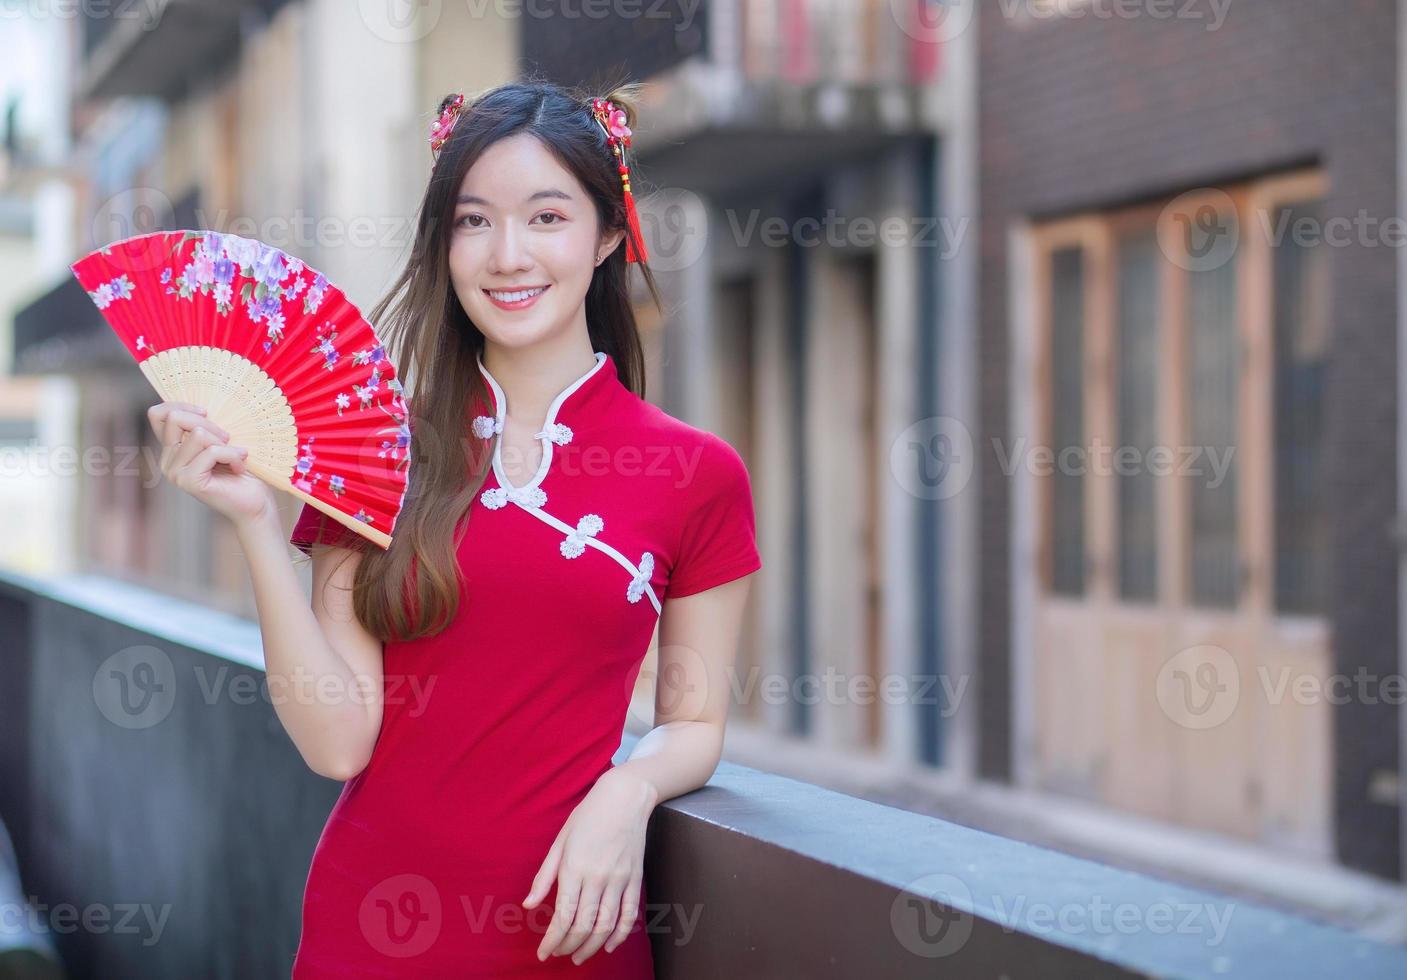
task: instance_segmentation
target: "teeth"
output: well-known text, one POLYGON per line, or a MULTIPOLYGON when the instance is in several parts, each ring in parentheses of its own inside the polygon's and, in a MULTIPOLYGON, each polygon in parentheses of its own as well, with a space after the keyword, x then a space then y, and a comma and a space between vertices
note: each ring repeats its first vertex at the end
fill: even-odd
POLYGON ((489 291, 490 296, 502 302, 516 302, 539 294, 547 287, 540 287, 535 289, 509 292, 489 291))

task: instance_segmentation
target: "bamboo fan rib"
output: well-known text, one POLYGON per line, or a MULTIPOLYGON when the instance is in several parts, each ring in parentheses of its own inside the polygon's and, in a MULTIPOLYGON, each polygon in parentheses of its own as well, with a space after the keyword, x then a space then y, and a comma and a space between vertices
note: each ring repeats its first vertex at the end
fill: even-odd
POLYGON ((266 372, 242 356, 208 347, 188 347, 165 351, 142 361, 139 366, 163 400, 187 401, 205 406, 210 419, 230 433, 230 444, 248 448, 250 459, 291 481, 297 457, 297 430, 290 404, 266 372))

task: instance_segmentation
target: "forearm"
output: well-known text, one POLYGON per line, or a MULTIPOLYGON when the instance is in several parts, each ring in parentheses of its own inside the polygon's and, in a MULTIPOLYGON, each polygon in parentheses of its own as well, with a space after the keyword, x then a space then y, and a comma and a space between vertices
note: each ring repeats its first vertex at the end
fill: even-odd
POLYGON ((640 738, 626 761, 615 768, 638 779, 646 786, 652 805, 702 787, 713 775, 721 758, 723 743, 722 727, 711 722, 683 720, 668 722, 652 729, 640 738))
POLYGON ((289 557, 281 526, 273 515, 270 520, 254 526, 237 526, 237 535, 249 565, 263 645, 266 679, 275 712, 304 759, 314 771, 329 778, 346 779, 360 769, 376 738, 379 721, 368 708, 374 678, 358 676, 329 643, 309 603, 289 557))

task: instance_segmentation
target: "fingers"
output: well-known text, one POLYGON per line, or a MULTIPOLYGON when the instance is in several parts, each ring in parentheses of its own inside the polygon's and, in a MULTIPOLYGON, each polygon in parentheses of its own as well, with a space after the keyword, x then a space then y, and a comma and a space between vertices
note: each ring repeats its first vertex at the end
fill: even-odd
POLYGON ((175 401, 163 401, 149 407, 147 415, 150 424, 155 434, 164 442, 166 422, 173 411, 183 411, 203 416, 206 414, 205 409, 191 403, 175 401))
POLYGON ((208 446, 225 444, 223 438, 217 437, 210 429, 199 427, 184 433, 184 438, 178 443, 168 446, 165 454, 169 457, 168 469, 173 475, 188 466, 208 446))
POLYGON ((208 446, 196 455, 188 465, 178 473, 178 487, 181 479, 190 480, 213 469, 217 463, 226 463, 237 475, 245 472, 244 461, 247 451, 238 447, 217 444, 208 446))
POLYGON ((221 432, 219 439, 215 438, 215 429, 202 423, 204 418, 183 410, 173 410, 163 419, 161 437, 163 445, 159 460, 163 470, 169 475, 175 469, 186 464, 203 446, 216 442, 225 442, 228 437, 221 432), (198 440, 192 437, 198 433, 204 437, 198 440))
POLYGON ((148 409, 148 420, 164 446, 174 446, 180 443, 186 432, 206 427, 227 441, 230 433, 208 418, 203 407, 183 402, 162 402, 148 409))
POLYGON ((248 450, 242 447, 223 445, 211 445, 192 461, 198 470, 210 469, 219 462, 228 465, 237 474, 244 472, 248 450))
POLYGON ((613 933, 621 910, 621 898, 627 884, 625 880, 613 878, 606 883, 597 914, 589 927, 589 931, 583 944, 578 947, 572 955, 572 962, 578 965, 599 950, 613 933))
POLYGON ((580 878, 568 877, 558 882, 557 898, 552 919, 537 952, 539 960, 543 961, 556 950, 568 931, 575 917, 582 884, 580 878))
POLYGON ((601 883, 593 882, 584 882, 575 911, 565 935, 557 945, 555 952, 565 955, 570 954, 577 950, 590 935, 600 910, 603 889, 601 883))
POLYGON ((625 890, 616 927, 604 946, 607 953, 614 951, 628 936, 638 917, 638 907, 642 884, 642 871, 633 874, 625 890))
MULTIPOLYGON (((548 951, 550 955, 573 955, 574 962, 578 964, 597 950, 610 933, 614 925, 624 881, 612 885, 609 875, 584 877, 574 908, 563 909, 559 903, 558 910, 562 913, 561 921, 567 924, 565 933, 548 951), (610 907, 612 892, 616 903, 615 910, 610 907)), ((554 916, 554 928, 558 922, 554 916)))
POLYGON ((187 402, 166 400, 151 406, 148 410, 148 418, 154 424, 165 417, 171 410, 183 410, 192 411, 202 415, 206 414, 206 409, 202 406, 187 402))
POLYGON ((529 893, 523 904, 527 908, 533 908, 546 893, 557 874, 565 836, 565 826, 560 830, 534 880, 529 893))

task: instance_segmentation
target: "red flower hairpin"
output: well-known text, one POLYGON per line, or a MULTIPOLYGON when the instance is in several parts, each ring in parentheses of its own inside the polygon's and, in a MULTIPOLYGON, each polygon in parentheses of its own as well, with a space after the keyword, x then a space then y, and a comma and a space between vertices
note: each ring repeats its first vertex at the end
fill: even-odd
POLYGON ((626 245, 626 262, 647 262, 644 239, 640 227, 630 183, 629 170, 624 158, 624 149, 630 146, 632 133, 627 124, 627 114, 618 106, 606 99, 596 98, 591 103, 593 116, 606 133, 607 140, 617 160, 617 168, 622 180, 626 216, 629 229, 626 245))
POLYGON ((457 93, 446 101, 438 117, 432 125, 430 130, 429 141, 432 154, 432 159, 437 157, 440 150, 448 138, 459 116, 465 102, 463 93, 457 93))

